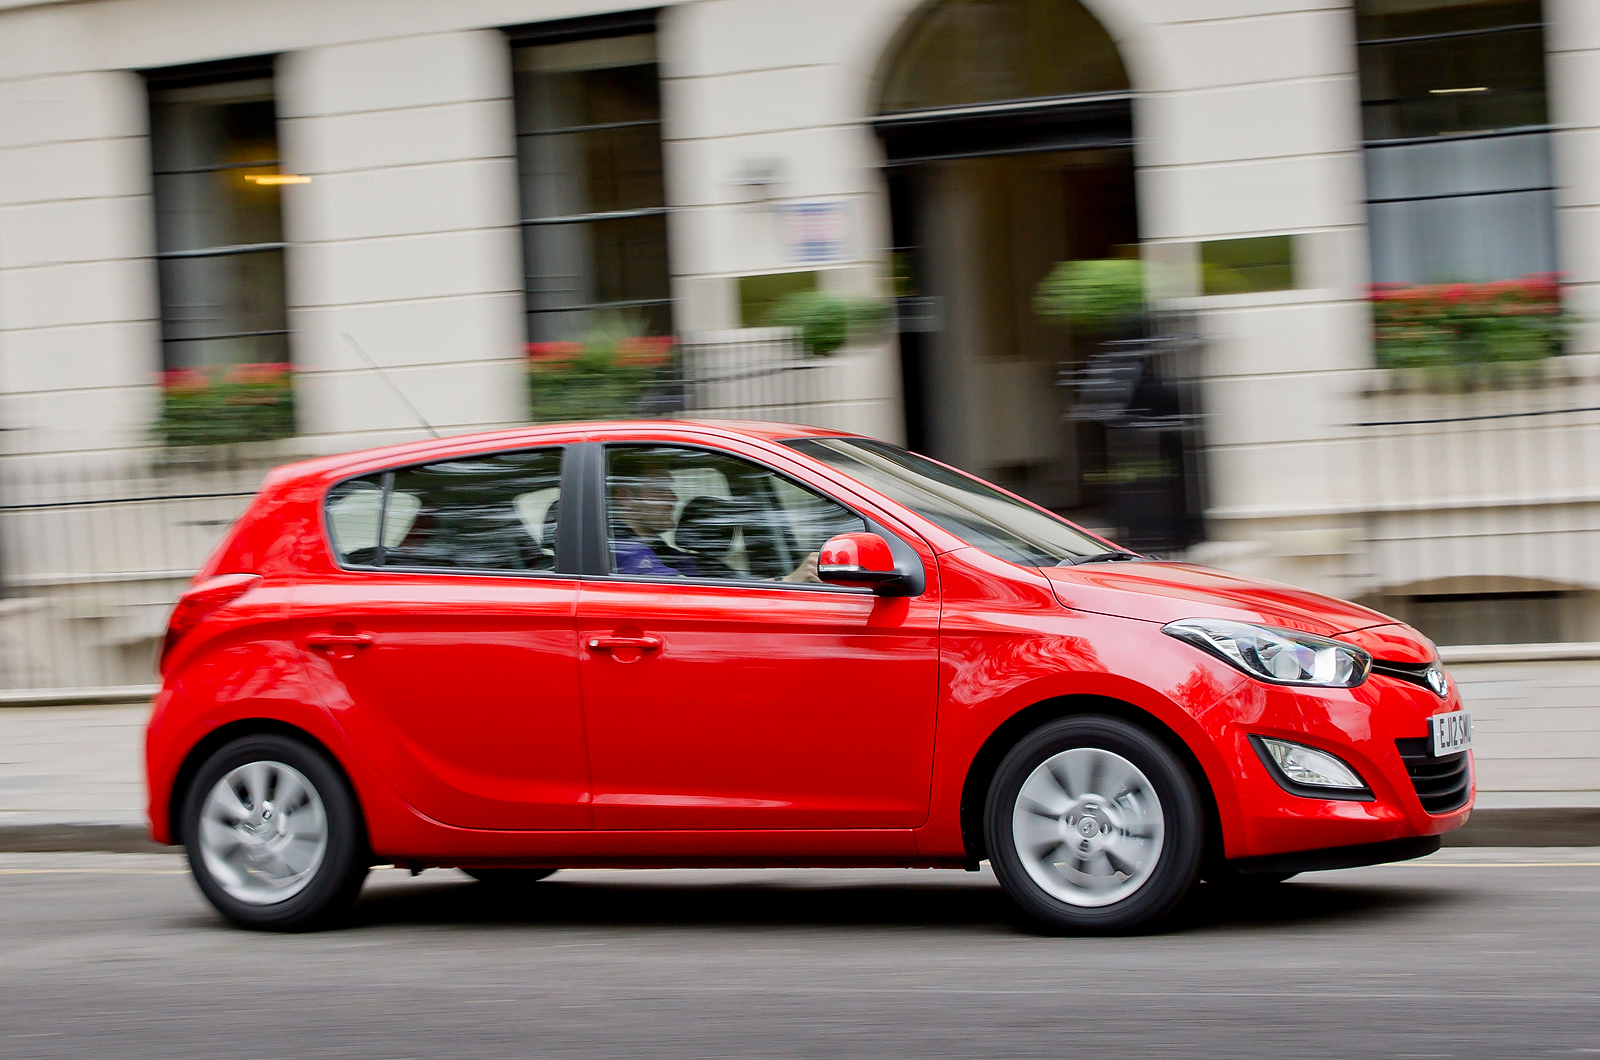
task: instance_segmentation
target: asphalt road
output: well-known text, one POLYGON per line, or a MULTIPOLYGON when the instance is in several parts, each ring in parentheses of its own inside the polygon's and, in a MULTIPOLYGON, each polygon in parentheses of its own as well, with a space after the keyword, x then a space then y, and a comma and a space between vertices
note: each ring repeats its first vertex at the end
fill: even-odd
POLYGON ((1188 1057, 1523 1057, 1600 1055, 1600 850, 1452 849, 1419 863, 1304 876, 1269 899, 1229 898, 1203 887, 1170 931, 1141 939, 1043 939, 1020 931, 990 875, 923 871, 569 872, 500 902, 456 872, 375 872, 347 928, 308 936, 249 935, 223 926, 203 903, 178 858, 164 855, 0 855, 0 1057, 872 1057, 1188 1057))

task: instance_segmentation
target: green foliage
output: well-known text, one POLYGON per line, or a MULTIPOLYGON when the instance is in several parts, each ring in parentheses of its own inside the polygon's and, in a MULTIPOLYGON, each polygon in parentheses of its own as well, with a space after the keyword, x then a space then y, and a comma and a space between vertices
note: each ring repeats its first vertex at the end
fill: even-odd
POLYGON ((880 299, 843 296, 825 291, 802 291, 785 296, 775 304, 767 319, 768 325, 795 328, 799 331, 802 344, 810 355, 818 357, 830 356, 850 340, 861 338, 879 329, 888 315, 887 305, 880 299))
POLYGON ((1489 366, 1541 360, 1559 352, 1570 330, 1571 320, 1560 304, 1558 279, 1552 275, 1540 275, 1489 283, 1416 286, 1385 284, 1372 287, 1378 365, 1387 368, 1449 369, 1467 366, 1489 366))
POLYGON ((292 374, 288 363, 245 364, 215 369, 176 369, 162 376, 162 410, 153 432, 166 447, 228 445, 290 437, 295 433, 292 374))
POLYGON ((1145 315, 1146 289, 1144 266, 1140 260, 1116 258, 1059 262, 1040 282, 1035 291, 1035 311, 1044 316, 1064 319, 1073 327, 1094 334, 1112 334, 1132 328, 1145 315))
POLYGON ((589 332, 581 341, 528 343, 528 358, 529 418, 535 423, 582 419, 626 418, 635 414, 649 385, 660 378, 671 360, 674 343, 671 337, 638 335, 618 324, 602 324, 589 332))

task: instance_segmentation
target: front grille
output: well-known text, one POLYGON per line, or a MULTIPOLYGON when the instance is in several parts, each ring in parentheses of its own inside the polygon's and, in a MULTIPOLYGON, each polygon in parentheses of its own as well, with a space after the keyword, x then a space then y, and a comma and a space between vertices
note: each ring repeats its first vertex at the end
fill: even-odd
POLYGON ((1437 664, 1433 663, 1406 663, 1374 658, 1371 669, 1372 673, 1402 680, 1426 689, 1432 690, 1426 679, 1426 672, 1437 664))
POLYGON ((1443 814, 1459 809, 1467 803, 1471 787, 1471 772, 1468 751, 1440 757, 1431 755, 1429 737, 1396 739, 1396 745, 1423 808, 1430 814, 1443 814))

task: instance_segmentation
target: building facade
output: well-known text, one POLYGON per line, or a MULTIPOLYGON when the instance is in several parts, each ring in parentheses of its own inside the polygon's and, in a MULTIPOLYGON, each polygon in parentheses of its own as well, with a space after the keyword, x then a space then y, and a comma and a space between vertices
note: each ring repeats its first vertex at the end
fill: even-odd
MULTIPOLYGON (((1119 473, 1106 429, 1072 414, 1094 346, 1035 311, 1036 286, 1058 261, 1140 257, 1162 310, 1198 336, 1205 559, 1376 601, 1457 642, 1600 642, 1600 399, 1600 5, 1586 0, 685 0, 647 9, 601 0, 276 0, 251 6, 202 0, 0 1, 0 459, 36 467, 149 454, 173 378, 240 365, 291 365, 294 437, 269 450, 273 459, 410 438, 526 422, 529 351, 605 326, 709 348, 764 340, 762 309, 776 293, 810 288, 893 301, 895 325, 845 347, 797 416, 901 440, 1107 527, 1103 493, 1119 473), (1387 366, 1375 344, 1373 285, 1528 282, 1555 272, 1570 324, 1559 353, 1465 387, 1387 366)), ((53 570, 15 491, 0 579, 83 586, 90 574, 53 570)), ((214 510, 152 534, 189 541, 142 598, 136 643, 225 517, 214 510)))

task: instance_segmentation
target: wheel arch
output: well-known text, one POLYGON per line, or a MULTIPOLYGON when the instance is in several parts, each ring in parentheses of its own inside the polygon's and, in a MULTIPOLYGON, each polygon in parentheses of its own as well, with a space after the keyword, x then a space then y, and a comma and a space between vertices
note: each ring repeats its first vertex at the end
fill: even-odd
POLYGON ((969 765, 963 784, 959 810, 961 835, 968 866, 975 866, 988 856, 983 833, 984 806, 991 781, 1006 753, 1030 732, 1047 723, 1066 717, 1093 714, 1109 715, 1138 725, 1163 742, 1178 758, 1197 787, 1204 809, 1207 833, 1202 857, 1207 863, 1220 855, 1222 843, 1221 817, 1212 784, 1194 751, 1176 731, 1154 714, 1124 700, 1108 696, 1083 694, 1058 696, 1039 701, 1010 715, 987 737, 969 765))

